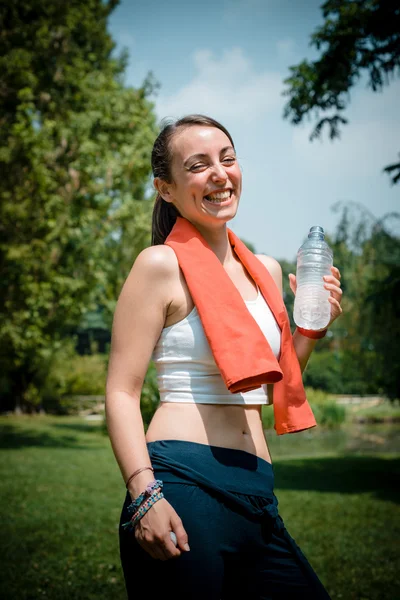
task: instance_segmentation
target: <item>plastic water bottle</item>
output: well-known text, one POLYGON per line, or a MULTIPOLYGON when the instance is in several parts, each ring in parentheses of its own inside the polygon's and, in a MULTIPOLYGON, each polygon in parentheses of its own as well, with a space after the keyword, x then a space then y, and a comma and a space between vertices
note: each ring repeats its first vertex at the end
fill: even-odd
POLYGON ((333 263, 333 253, 325 239, 324 229, 319 226, 312 226, 307 239, 299 249, 297 255, 297 267, 296 272, 297 288, 295 297, 293 318, 297 326, 310 330, 317 330, 322 329, 328 325, 330 319, 331 305, 328 300, 330 293, 324 286, 323 276, 331 274, 331 267, 333 263))

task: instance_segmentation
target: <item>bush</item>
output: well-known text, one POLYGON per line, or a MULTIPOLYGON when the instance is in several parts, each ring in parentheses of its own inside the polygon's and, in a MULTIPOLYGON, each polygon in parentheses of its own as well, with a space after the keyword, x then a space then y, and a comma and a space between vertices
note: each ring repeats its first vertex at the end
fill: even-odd
MULTIPOLYGON (((333 397, 322 390, 306 388, 306 395, 318 425, 330 428, 340 427, 339 426, 346 421, 346 408, 342 405, 338 405, 333 397)), ((272 406, 262 406, 262 421, 264 429, 273 429, 274 425, 274 412, 272 406)))
POLYGON ((147 372, 142 390, 141 399, 141 412, 145 428, 147 428, 154 413, 159 403, 159 393, 157 383, 157 378, 155 365, 151 361, 147 372))
POLYGON ((338 427, 345 422, 346 418, 346 410, 344 406, 338 404, 334 401, 329 401, 325 404, 317 403, 310 403, 312 409, 316 420, 318 425, 323 426, 329 428, 334 428, 338 427))
POLYGON ((262 417, 263 429, 265 430, 274 428, 274 411, 273 406, 268 405, 266 406, 262 406, 262 417))
POLYGON ((371 375, 375 373, 378 359, 376 353, 367 349, 360 353, 347 349, 342 351, 322 350, 313 352, 303 375, 304 385, 310 388, 321 390, 334 394, 353 394, 357 395, 382 394, 383 390, 378 378, 371 375))
POLYGON ((309 361, 303 375, 304 386, 316 390, 324 390, 331 393, 344 393, 343 384, 343 378, 341 375, 341 362, 338 354, 334 353, 330 350, 322 350, 313 353, 310 357, 309 361))
POLYGON ((48 370, 43 387, 40 391, 42 406, 46 412, 61 414, 72 414, 83 407, 77 404, 73 396, 104 396, 106 379, 108 355, 99 354, 81 356, 75 352, 74 340, 68 339, 62 344, 48 366, 48 370))

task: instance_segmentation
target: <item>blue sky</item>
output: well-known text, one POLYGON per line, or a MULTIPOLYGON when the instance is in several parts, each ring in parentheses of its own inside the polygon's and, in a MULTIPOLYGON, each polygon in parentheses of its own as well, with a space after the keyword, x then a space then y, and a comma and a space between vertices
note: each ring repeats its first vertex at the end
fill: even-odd
POLYGON ((122 0, 110 17, 109 30, 119 48, 127 47, 130 57, 126 78, 127 84, 139 87, 150 70, 161 86, 154 100, 158 118, 177 118, 189 113, 205 113, 221 121, 232 134, 243 173, 243 189, 239 211, 230 226, 241 237, 253 243, 257 250, 279 259, 294 260, 297 250, 312 225, 320 225, 333 234, 339 217, 332 207, 339 202, 361 203, 378 219, 388 212, 400 210, 400 185, 391 186, 388 176, 382 172, 383 166, 395 161, 400 150, 400 121, 398 115, 400 80, 395 81, 381 93, 372 93, 362 81, 351 91, 351 103, 345 116, 350 120, 339 141, 331 142, 325 133, 322 141, 309 142, 313 121, 296 127, 281 118, 286 98, 282 97, 283 81, 289 74, 289 66, 317 55, 309 46, 310 35, 322 21, 321 0, 203 0, 196 2, 150 0, 140 2, 122 0))

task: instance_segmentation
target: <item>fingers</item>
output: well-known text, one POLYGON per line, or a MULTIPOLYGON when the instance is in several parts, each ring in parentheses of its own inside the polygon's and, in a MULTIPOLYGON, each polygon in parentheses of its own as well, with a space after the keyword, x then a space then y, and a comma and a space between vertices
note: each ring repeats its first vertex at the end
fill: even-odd
MULTIPOLYGON (((169 507, 169 514, 166 520, 165 508, 160 501, 160 506, 154 506, 137 524, 135 530, 135 536, 138 542, 145 551, 149 553, 152 558, 164 561, 174 558, 179 557, 182 553, 190 550, 188 543, 188 536, 183 526, 181 519, 171 507, 169 507), (171 537, 172 533, 176 538, 176 545, 171 537), (157 508, 161 509, 158 514, 157 508), (162 519, 158 518, 162 515, 162 519)), ((167 509, 169 504, 166 504, 167 509)))
POLYGON ((181 519, 177 515, 172 519, 171 517, 171 523, 172 529, 176 535, 178 547, 185 552, 190 551, 190 548, 188 542, 188 536, 183 526, 181 519))
POLYGON ((340 280, 333 276, 329 276, 329 275, 323 277, 324 281, 332 284, 339 288, 341 287, 341 285, 340 280))
POLYGON ((295 295, 297 288, 297 282, 296 277, 294 274, 290 273, 288 276, 289 280, 289 284, 292 291, 295 295))
POLYGON ((143 549, 150 554, 151 557, 158 560, 164 561, 181 556, 181 550, 175 546, 170 536, 170 530, 163 537, 151 537, 136 535, 136 539, 143 549))
POLYGON ((340 301, 343 293, 341 288, 336 285, 337 284, 329 283, 325 283, 324 285, 325 289, 330 290, 333 297, 340 301))
POLYGON ((330 296, 328 299, 331 304, 337 309, 339 314, 340 314, 344 311, 343 310, 338 300, 330 296))
POLYGON ((181 555, 181 551, 175 543, 171 537, 171 531, 168 531, 163 541, 164 541, 165 546, 165 550, 169 556, 167 557, 172 558, 177 557, 181 555))

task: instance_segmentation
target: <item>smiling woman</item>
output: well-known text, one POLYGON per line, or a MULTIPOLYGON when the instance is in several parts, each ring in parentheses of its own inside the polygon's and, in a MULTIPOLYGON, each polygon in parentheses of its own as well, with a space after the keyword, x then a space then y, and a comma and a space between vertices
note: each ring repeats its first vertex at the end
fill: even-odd
MULTIPOLYGON (((111 443, 127 487, 120 525, 120 545, 121 559, 129 598, 136 598, 140 580, 161 582, 178 597, 199 600, 243 599, 329 599, 327 592, 281 521, 274 492, 274 476, 261 416, 262 405, 272 404, 277 434, 290 433, 315 426, 315 420, 305 396, 301 373, 317 341, 296 332, 292 336, 282 296, 282 270, 274 258, 254 255, 226 225, 237 213, 242 187, 242 175, 231 135, 218 121, 202 115, 190 115, 164 127, 153 144, 152 165, 157 196, 153 214, 153 244, 138 256, 120 294, 115 312, 106 393, 106 414, 111 443), (140 400, 143 382, 151 358, 156 366, 160 403, 145 434, 141 417, 140 400)), ((331 323, 340 315, 340 275, 334 267, 326 285, 331 295, 331 323)))
POLYGON ((193 125, 189 128, 183 128, 171 139, 171 148, 172 154, 170 182, 158 177, 154 179, 154 184, 162 200, 174 205, 180 215, 192 222, 198 228, 206 226, 216 219, 226 221, 232 219, 236 215, 241 189, 241 172, 237 161, 233 143, 227 145, 228 140, 225 132, 216 127, 200 125, 193 125), (221 211, 221 208, 229 209, 221 211))
POLYGON ((194 206, 183 207, 184 197, 191 193, 202 202, 206 214, 209 203, 218 207, 231 206, 234 212, 230 219, 235 215, 241 191, 241 171, 237 161, 233 140, 226 128, 213 119, 202 115, 192 115, 165 126, 154 144, 152 156, 152 166, 154 177, 154 184, 158 192, 153 213, 153 244, 163 244, 178 216, 183 216, 188 209, 191 213, 194 206))

